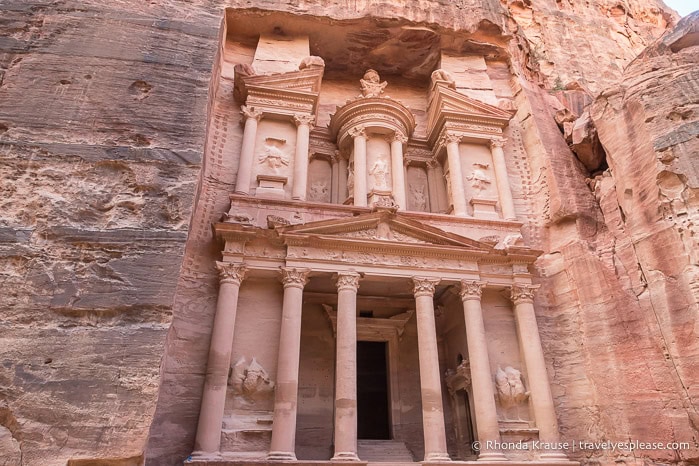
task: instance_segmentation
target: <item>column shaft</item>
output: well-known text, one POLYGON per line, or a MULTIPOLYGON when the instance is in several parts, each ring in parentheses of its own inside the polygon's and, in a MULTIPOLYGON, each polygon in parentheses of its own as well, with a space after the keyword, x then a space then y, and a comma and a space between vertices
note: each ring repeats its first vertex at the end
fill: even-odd
POLYGON ((394 200, 400 209, 407 210, 405 176, 403 161, 403 145, 408 139, 400 133, 396 132, 391 141, 391 161, 392 187, 394 200))
POLYGON ((208 359, 206 376, 195 442, 195 454, 199 456, 210 454, 216 454, 220 449, 220 442, 233 338, 240 284, 244 278, 246 270, 245 265, 217 262, 221 280, 213 326, 208 359))
POLYGON ((339 202, 338 199, 340 198, 339 189, 340 176, 339 171, 339 155, 336 154, 332 157, 331 162, 331 178, 332 176, 331 185, 331 203, 335 204, 339 202))
POLYGON ((451 192, 452 199, 451 200, 454 210, 454 215, 464 217, 468 216, 461 163, 459 147, 460 137, 448 133, 445 139, 446 144, 450 178, 451 192))
POLYGON ((439 200, 437 192, 437 183, 442 181, 437 177, 436 170, 436 165, 439 163, 434 160, 429 160, 427 164, 427 178, 428 184, 429 206, 429 211, 435 213, 440 212, 439 200))
POLYGON ((500 434, 494 395, 494 387, 488 353, 487 342, 481 306, 481 294, 484 283, 464 280, 461 283, 461 295, 463 306, 468 350, 478 439, 481 443, 481 447, 478 460, 505 461, 505 457, 499 448, 493 448, 496 442, 500 442, 500 434))
POLYGON ((295 451, 295 440, 298 390, 298 384, 303 288, 307 279, 308 269, 299 269, 282 267, 282 276, 284 289, 281 330, 280 334, 277 377, 271 445, 267 460, 296 460, 295 451))
POLYGON ((340 156, 339 161, 339 171, 338 194, 338 203, 343 204, 347 199, 349 195, 347 187, 348 169, 348 161, 346 157, 340 156))
POLYGON ((333 460, 358 461, 357 452, 357 409, 356 320, 356 299, 359 282, 359 274, 352 272, 339 274, 337 282, 338 292, 336 355, 335 412, 335 446, 333 460))
POLYGON ((439 280, 427 278, 413 278, 416 307, 421 395, 425 453, 424 461, 450 461, 447 450, 441 387, 441 381, 439 365, 435 323, 433 298, 435 287, 439 280))
POLYGON ((498 192, 503 218, 507 220, 515 220, 516 216, 512 194, 507 171, 505 157, 503 147, 505 141, 501 139, 496 139, 491 141, 491 150, 498 192))
POLYGON ((262 115, 260 111, 250 107, 243 106, 241 113, 244 115, 245 121, 241 151, 236 182, 235 193, 240 194, 249 194, 252 171, 255 144, 258 122, 262 115))
MULTIPOLYGON (((542 442, 553 443, 558 443, 560 439, 557 420, 544 357, 537 325, 533 302, 534 293, 538 286, 530 285, 512 285, 512 298, 519 339, 527 372, 527 380, 529 385, 531 404, 533 408, 536 425, 539 431, 539 438, 542 442)), ((567 458, 561 451, 553 450, 547 450, 540 453, 541 459, 556 460, 567 458)))
POLYGON ((354 140, 354 206, 367 206, 367 181, 366 150, 367 142, 366 135, 363 129, 357 128, 350 133, 354 140))
POLYGON ((307 115, 303 114, 294 116, 294 120, 297 126, 297 134, 295 155, 294 164, 294 177, 292 191, 292 199, 301 200, 306 200, 308 171, 309 159, 309 147, 310 125, 313 120, 313 115, 307 115))

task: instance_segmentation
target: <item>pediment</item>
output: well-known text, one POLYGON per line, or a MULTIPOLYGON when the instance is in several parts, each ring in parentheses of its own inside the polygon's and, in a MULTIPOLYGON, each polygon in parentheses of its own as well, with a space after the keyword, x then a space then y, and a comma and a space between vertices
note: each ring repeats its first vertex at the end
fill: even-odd
POLYGON ((290 92, 295 93, 303 93, 317 96, 320 92, 322 79, 324 71, 324 67, 311 67, 302 70, 287 72, 260 75, 250 74, 243 72, 236 73, 235 80, 235 96, 238 101, 244 102, 251 90, 279 92, 286 93, 290 92))
POLYGON ((478 241, 439 229, 407 217, 399 213, 377 212, 369 214, 365 214, 350 218, 345 218, 314 222, 299 225, 283 226, 277 228, 278 233, 283 240, 296 243, 306 238, 312 245, 319 241, 370 243, 377 244, 430 247, 456 247, 462 249, 485 251, 493 250, 492 245, 478 241))

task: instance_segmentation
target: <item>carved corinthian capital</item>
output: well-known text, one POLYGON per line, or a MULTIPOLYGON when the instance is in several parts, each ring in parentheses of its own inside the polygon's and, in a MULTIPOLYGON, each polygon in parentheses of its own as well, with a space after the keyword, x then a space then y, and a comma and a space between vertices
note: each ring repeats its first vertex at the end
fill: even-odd
POLYGON ((360 274, 355 272, 342 272, 338 274, 336 282, 338 291, 343 290, 350 290, 357 291, 359 284, 360 274))
POLYGON ((308 275, 311 269, 304 268, 284 267, 280 267, 282 277, 282 281, 284 288, 289 287, 295 287, 303 289, 308 280, 308 275))
POLYGON ((440 282, 440 279, 432 278, 413 277, 414 287, 413 292, 415 297, 424 296, 428 296, 432 297, 434 294, 436 285, 440 282))
POLYGON ((307 114, 295 114, 293 118, 294 118, 294 121, 297 126, 304 125, 310 125, 314 123, 315 119, 315 115, 307 114))
POLYGON ((522 303, 533 303, 534 298, 534 294, 541 285, 519 284, 513 284, 511 290, 511 299, 515 305, 522 303))
POLYGON ((457 143, 457 144, 461 142, 462 136, 461 134, 452 132, 447 132, 440 138, 439 143, 439 145, 444 146, 445 146, 452 143, 457 143))
POLYGON ((348 132, 349 135, 354 138, 358 137, 362 137, 366 138, 366 134, 365 127, 363 126, 358 126, 351 128, 348 132))
POLYGON ((482 293, 482 291, 486 284, 485 282, 476 281, 472 280, 461 280, 461 287, 460 294, 462 301, 471 300, 480 300, 482 293))
POLYGON ((248 118, 252 118, 258 121, 261 119, 262 115, 262 111, 254 107, 248 106, 242 106, 241 109, 241 114, 244 118, 244 120, 247 120, 248 118))
POLYGON ((490 139, 490 144, 491 148, 503 148, 505 145, 507 141, 505 138, 497 137, 493 137, 495 138, 490 139))
POLYGON ((408 142, 408 137, 400 132, 396 131, 392 136, 389 136, 390 142, 396 141, 402 143, 400 144, 404 144, 408 142))
POLYGON ((219 272, 220 283, 232 283, 240 286, 247 272, 247 268, 245 264, 216 261, 216 267, 219 272))

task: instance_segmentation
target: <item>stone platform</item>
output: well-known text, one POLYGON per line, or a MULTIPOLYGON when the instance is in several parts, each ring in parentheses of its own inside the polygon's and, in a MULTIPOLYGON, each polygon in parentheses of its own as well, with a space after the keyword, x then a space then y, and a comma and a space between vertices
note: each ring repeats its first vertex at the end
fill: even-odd
POLYGON ((472 461, 430 462, 369 462, 365 461, 341 462, 336 462, 328 460, 324 461, 276 461, 233 459, 193 459, 185 461, 184 465, 209 466, 272 466, 280 464, 298 466, 335 466, 348 463, 358 466, 406 466, 410 465, 435 466, 504 466, 579 466, 580 462, 572 461, 472 461))

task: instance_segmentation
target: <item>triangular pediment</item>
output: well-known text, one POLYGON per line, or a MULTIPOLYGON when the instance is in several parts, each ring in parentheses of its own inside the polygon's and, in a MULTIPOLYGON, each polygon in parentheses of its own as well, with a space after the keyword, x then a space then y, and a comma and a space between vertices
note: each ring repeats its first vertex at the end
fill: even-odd
POLYGON ((235 80, 235 98, 243 103, 251 90, 267 90, 281 92, 294 92, 311 94, 317 96, 320 92, 322 79, 324 72, 324 67, 310 67, 302 70, 278 73, 259 75, 240 73, 236 73, 235 80))
POLYGON ((488 251, 493 250, 492 245, 445 231, 410 218, 399 213, 381 212, 377 212, 348 218, 342 218, 308 223, 299 225, 283 226, 276 228, 282 239, 294 242, 304 239, 312 240, 310 244, 316 244, 319 240, 336 242, 356 242, 426 247, 430 246, 441 247, 454 247, 466 250, 488 251))

